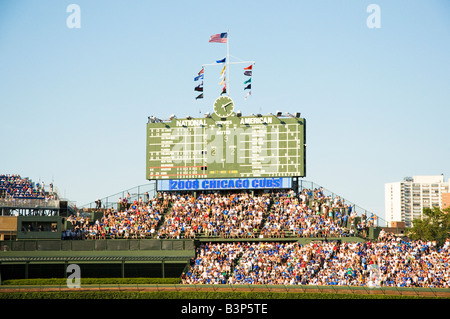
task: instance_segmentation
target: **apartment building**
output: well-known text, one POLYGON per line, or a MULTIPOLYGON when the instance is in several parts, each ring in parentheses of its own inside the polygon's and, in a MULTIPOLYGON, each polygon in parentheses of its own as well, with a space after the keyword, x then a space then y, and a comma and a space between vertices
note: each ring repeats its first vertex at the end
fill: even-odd
POLYGON ((448 193, 443 193, 442 196, 442 209, 450 208, 450 192, 448 193))
POLYGON ((423 209, 429 207, 429 208, 436 207, 444 208, 443 206, 447 204, 447 195, 449 192, 450 179, 445 183, 443 174, 433 176, 421 176, 405 177, 403 181, 399 182, 385 183, 385 218, 388 225, 390 225, 394 222, 405 222, 405 227, 411 227, 413 220, 421 218, 423 213, 423 209))

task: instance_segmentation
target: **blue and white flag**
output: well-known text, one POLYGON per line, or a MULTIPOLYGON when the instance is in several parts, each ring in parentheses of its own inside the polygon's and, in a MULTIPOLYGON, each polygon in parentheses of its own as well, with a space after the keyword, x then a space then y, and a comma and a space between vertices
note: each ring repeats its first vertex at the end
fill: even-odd
POLYGON ((202 74, 194 78, 194 81, 198 81, 199 79, 203 79, 204 78, 204 74, 202 74))

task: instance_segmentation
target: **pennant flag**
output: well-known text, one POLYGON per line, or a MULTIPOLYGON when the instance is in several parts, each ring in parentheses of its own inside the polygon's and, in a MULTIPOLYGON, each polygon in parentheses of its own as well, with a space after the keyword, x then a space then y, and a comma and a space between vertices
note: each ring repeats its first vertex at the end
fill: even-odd
POLYGON ((245 68, 243 69, 246 70, 252 70, 252 66, 254 65, 251 65, 245 68))
POLYGON ((194 78, 194 81, 198 81, 199 79, 203 79, 204 78, 204 74, 202 74, 194 78))
POLYGON ((199 85, 200 86, 195 87, 194 90, 196 91, 203 92, 203 87, 199 85))
POLYGON ((248 79, 248 80, 244 82, 244 84, 251 83, 251 78, 248 79))
POLYGON ((227 43, 227 33, 218 33, 220 34, 215 34, 211 36, 210 37, 209 42, 222 43, 227 43))
POLYGON ((244 88, 244 90, 249 89, 251 89, 251 84, 248 84, 250 85, 246 85, 248 86, 244 88))
POLYGON ((220 83, 219 84, 219 85, 223 85, 225 83, 226 79, 225 76, 220 83))
POLYGON ((198 99, 202 99, 203 97, 203 93, 199 95, 196 97, 196 101, 198 99))
POLYGON ((221 60, 217 60, 216 63, 225 63, 226 59, 227 58, 225 58, 221 60))
POLYGON ((249 91, 245 97, 244 99, 246 100, 249 95, 251 95, 251 91, 249 91))
POLYGON ((225 65, 221 72, 221 74, 219 78, 224 78, 226 73, 225 70, 226 72, 226 67, 225 65))
POLYGON ((250 76, 252 75, 252 71, 246 71, 245 70, 244 75, 249 76, 250 76))
POLYGON ((223 88, 222 93, 221 91, 221 95, 226 93, 226 84, 223 88))
POLYGON ((200 75, 204 73, 204 68, 202 68, 200 72, 197 74, 200 75))

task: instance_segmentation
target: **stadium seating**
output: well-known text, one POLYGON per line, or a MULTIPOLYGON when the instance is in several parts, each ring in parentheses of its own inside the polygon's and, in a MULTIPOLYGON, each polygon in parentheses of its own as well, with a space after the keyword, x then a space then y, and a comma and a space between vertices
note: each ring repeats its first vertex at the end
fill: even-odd
MULTIPOLYGON (((297 194, 288 190, 280 190, 272 192, 230 192, 180 193, 158 192, 155 197, 145 200, 121 201, 117 207, 102 210, 100 218, 91 218, 95 215, 81 213, 68 216, 66 222, 69 227, 62 232, 62 240, 143 239, 204 239, 196 248, 196 255, 185 272, 181 276, 183 284, 306 285, 324 285, 450 288, 450 239, 441 248, 431 242, 415 241, 395 236, 382 230, 378 238, 364 241, 341 241, 344 237, 355 236, 367 237, 367 229, 375 224, 372 216, 359 216, 338 197, 325 196, 321 188, 313 189, 303 189, 297 194), (309 242, 301 244, 298 238, 308 238, 309 242), (217 241, 208 242, 209 238, 217 241)), ((0 188, 2 198, 39 198, 47 195, 42 187, 17 175, 0 175, 0 188)))
POLYGON ((254 238, 260 229, 262 222, 270 204, 270 198, 266 195, 253 196, 249 193, 226 193, 224 194, 214 193, 208 194, 200 194, 196 199, 191 195, 177 195, 173 202, 171 212, 166 216, 165 221, 158 233, 158 238, 192 238, 200 236, 230 238, 254 238))
POLYGON ((23 178, 19 175, 9 174, 0 174, 0 197, 4 199, 46 199, 46 194, 43 185, 38 183, 36 184, 27 178, 23 178))
POLYGON ((333 241, 316 241, 304 246, 297 242, 262 242, 204 243, 197 248, 196 258, 192 261, 190 267, 182 276, 182 284, 240 284, 251 285, 255 284, 272 285, 316 285, 408 287, 450 288, 450 269, 449 265, 450 249, 450 240, 441 247, 437 247, 430 242, 416 241, 397 238, 382 232, 377 241, 364 243, 341 243, 333 241))
POLYGON ((200 193, 195 198, 192 194, 158 193, 157 197, 146 203, 135 201, 121 211, 107 210, 101 220, 89 222, 84 229, 87 238, 157 238, 161 239, 200 238, 238 239, 227 242, 201 242, 188 270, 182 274, 182 284, 231 284, 334 285, 449 288, 450 284, 450 240, 442 247, 437 247, 432 243, 398 238, 382 231, 378 240, 363 242, 348 242, 335 240, 347 236, 364 235, 361 231, 373 224, 373 220, 364 216, 357 218, 352 210, 341 203, 340 199, 324 196, 320 189, 311 190, 306 189, 298 194, 284 191, 254 194, 248 192, 200 193), (306 237, 312 239, 311 243, 303 245, 293 238, 306 237), (292 241, 275 241, 282 237, 293 237, 292 241), (258 238, 261 240, 245 242, 250 238, 258 238), (271 241, 263 240, 270 237, 271 241))
POLYGON ((157 228, 161 222, 163 213, 169 208, 169 194, 159 193, 156 197, 147 202, 133 201, 135 202, 123 204, 123 209, 117 210, 113 208, 106 209, 100 219, 90 221, 89 217, 82 214, 75 216, 71 215, 67 219, 70 227, 63 233, 63 239, 142 239, 155 238, 157 228))
MULTIPOLYGON (((281 191, 269 193, 233 192, 211 192, 194 195, 190 193, 157 193, 156 197, 145 202, 140 199, 131 203, 119 202, 118 209, 108 208, 100 220, 88 220, 81 214, 74 223, 71 231, 81 232, 81 235, 71 236, 65 235, 65 239, 72 237, 90 239, 125 238, 191 239, 198 238, 299 238, 303 237, 312 238, 362 236, 367 236, 367 229, 371 224, 370 220, 362 217, 355 224, 356 216, 349 206, 343 205, 339 199, 324 196, 321 189, 304 189, 298 195, 290 191, 281 191)), ((69 220, 75 219, 70 215, 69 220)))

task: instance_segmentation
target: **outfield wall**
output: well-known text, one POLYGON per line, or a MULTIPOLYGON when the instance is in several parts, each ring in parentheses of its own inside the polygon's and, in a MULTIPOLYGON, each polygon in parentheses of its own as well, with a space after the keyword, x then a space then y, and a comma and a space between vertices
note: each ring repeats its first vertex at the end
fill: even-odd
POLYGON ((108 240, 30 240, 4 241, 0 242, 0 280, 30 278, 63 278, 67 276, 66 269, 69 264, 75 264, 80 265, 83 277, 105 277, 155 277, 159 278, 172 277, 179 277, 186 266, 195 255, 195 246, 193 240, 108 240))

